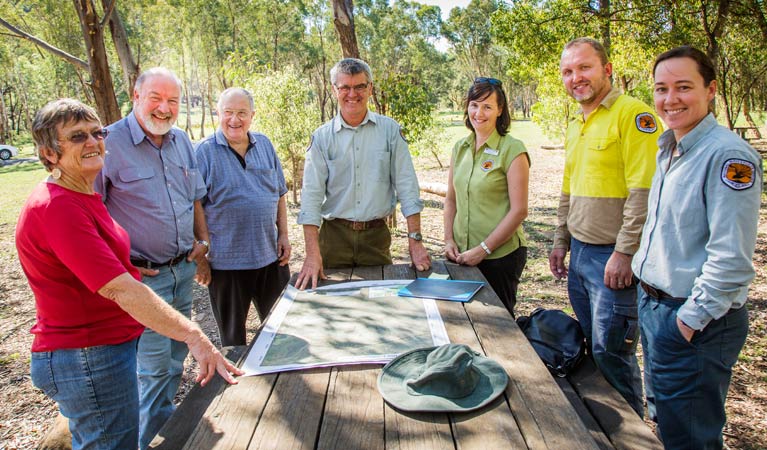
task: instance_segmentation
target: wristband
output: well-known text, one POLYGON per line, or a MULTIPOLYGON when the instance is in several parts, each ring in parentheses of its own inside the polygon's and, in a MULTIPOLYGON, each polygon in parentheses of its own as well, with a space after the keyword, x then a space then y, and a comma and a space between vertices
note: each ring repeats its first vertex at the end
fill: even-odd
POLYGON ((485 252, 489 255, 492 253, 491 251, 485 243, 483 240, 481 243, 480 241, 480 245, 485 252))

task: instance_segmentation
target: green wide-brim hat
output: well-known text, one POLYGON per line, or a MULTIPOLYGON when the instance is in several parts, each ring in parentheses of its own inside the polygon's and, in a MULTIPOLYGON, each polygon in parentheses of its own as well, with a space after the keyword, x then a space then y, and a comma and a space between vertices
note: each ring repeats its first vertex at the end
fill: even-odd
POLYGON ((482 355, 465 345, 449 344, 441 346, 417 349, 401 354, 383 367, 378 379, 378 388, 385 401, 398 410, 411 412, 467 412, 482 408, 503 393, 508 383, 508 377, 504 369, 495 361, 482 355))

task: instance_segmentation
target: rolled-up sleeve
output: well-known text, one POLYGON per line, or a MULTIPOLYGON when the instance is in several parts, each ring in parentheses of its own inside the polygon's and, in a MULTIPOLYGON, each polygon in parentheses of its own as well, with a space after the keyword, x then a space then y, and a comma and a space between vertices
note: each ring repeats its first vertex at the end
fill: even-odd
POLYGON ((716 158, 708 173, 704 192, 709 230, 709 237, 705 247, 707 257, 700 274, 695 280, 689 297, 677 314, 682 321, 693 329, 700 330, 706 327, 711 320, 718 319, 725 315, 736 300, 740 303, 746 299, 748 287, 755 274, 752 263, 756 240, 762 184, 762 162, 752 154, 744 151, 726 151, 716 158), (728 162, 740 162, 740 167, 747 168, 750 163, 754 167, 750 172, 752 185, 746 188, 742 186, 730 187, 724 180, 728 162))
POLYGON ((297 219, 297 223, 303 225, 314 225, 319 227, 321 224, 321 207, 325 196, 328 177, 328 167, 326 158, 318 144, 315 136, 313 136, 310 146, 306 153, 305 158, 303 181, 301 195, 301 208, 297 219))
POLYGON ((392 151, 392 163, 391 180, 392 184, 395 188, 397 198, 400 203, 402 214, 406 217, 419 213, 423 210, 423 203, 420 197, 419 184, 407 143, 401 135, 399 128, 396 128, 394 135, 390 137, 390 143, 392 151))

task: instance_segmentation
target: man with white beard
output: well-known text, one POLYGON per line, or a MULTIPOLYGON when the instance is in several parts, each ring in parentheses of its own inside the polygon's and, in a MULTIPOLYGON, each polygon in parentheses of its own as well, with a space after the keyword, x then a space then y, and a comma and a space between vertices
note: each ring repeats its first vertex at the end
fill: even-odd
MULTIPOLYGON (((134 109, 128 116, 108 127, 110 134, 105 141, 107 153, 101 174, 96 181, 96 189, 102 196, 109 213, 129 233, 131 244, 131 262, 142 274, 142 281, 167 302, 187 318, 191 316, 193 279, 206 286, 210 279, 210 269, 205 256, 209 250, 207 225, 200 201, 207 191, 198 170, 191 141, 183 131, 173 127, 178 115, 181 91, 181 81, 168 69, 154 68, 143 72, 136 81, 133 97, 134 109)), ((140 337, 138 344, 138 363, 140 426, 139 433, 140 449, 145 449, 174 410, 173 399, 180 383, 184 360, 188 351, 184 343, 167 338, 147 328, 140 337)))

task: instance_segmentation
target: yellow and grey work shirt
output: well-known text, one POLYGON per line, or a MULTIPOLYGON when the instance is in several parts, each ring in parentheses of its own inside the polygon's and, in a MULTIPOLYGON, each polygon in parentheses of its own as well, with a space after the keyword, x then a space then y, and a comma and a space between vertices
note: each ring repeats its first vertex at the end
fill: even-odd
POLYGON ((583 242, 591 244, 615 244, 615 250, 632 256, 638 248, 642 229, 647 213, 647 198, 656 164, 657 140, 663 128, 646 104, 612 89, 585 121, 582 114, 569 123, 565 140, 566 158, 562 190, 558 212, 558 225, 554 239, 554 247, 568 249, 571 236, 583 242))
MULTIPOLYGON (((453 237, 461 253, 477 246, 494 230, 510 210, 510 201, 508 192, 507 173, 511 164, 518 156, 522 155, 529 160, 524 144, 520 141, 508 135, 502 137, 495 130, 486 142, 475 152, 476 135, 474 133, 456 143, 453 150, 453 185, 456 197, 456 213, 453 225, 453 237)), ((486 259, 500 258, 509 254, 521 246, 528 245, 521 225, 508 240, 494 250, 486 259)))

